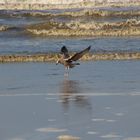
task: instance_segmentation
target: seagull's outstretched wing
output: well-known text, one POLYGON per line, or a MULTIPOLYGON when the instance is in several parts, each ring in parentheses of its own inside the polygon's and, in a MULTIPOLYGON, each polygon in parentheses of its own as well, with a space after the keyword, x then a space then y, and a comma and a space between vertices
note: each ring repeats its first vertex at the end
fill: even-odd
POLYGON ((75 61, 77 61, 79 59, 88 52, 89 52, 89 51, 91 47, 90 45, 89 47, 85 49, 78 53, 77 53, 74 55, 69 59, 68 58, 68 62, 75 61))
POLYGON ((62 54, 64 59, 65 59, 69 58, 68 48, 67 50, 66 46, 63 46, 61 49, 61 54, 62 54))

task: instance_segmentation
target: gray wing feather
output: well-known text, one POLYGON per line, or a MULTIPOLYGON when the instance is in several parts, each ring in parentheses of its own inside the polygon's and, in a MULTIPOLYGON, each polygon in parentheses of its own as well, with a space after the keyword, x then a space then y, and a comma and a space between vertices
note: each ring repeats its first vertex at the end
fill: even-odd
POLYGON ((89 47, 81 51, 82 52, 77 53, 71 57, 71 58, 66 61, 70 62, 73 61, 77 61, 79 59, 88 52, 89 52, 89 51, 91 47, 90 45, 89 47))

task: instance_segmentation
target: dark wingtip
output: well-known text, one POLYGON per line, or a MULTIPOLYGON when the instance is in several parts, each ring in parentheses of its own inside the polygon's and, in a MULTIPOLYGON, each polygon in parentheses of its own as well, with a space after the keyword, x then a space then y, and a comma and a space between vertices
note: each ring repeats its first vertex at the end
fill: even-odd
POLYGON ((62 48, 66 48, 65 44, 64 46, 63 44, 62 48))
POLYGON ((68 51, 65 45, 63 45, 61 49, 61 53, 64 53, 68 51))
POLYGON ((65 48, 66 50, 66 46, 62 46, 61 50, 62 52, 65 48))
POLYGON ((91 46, 90 46, 86 49, 90 50, 91 48, 91 46))

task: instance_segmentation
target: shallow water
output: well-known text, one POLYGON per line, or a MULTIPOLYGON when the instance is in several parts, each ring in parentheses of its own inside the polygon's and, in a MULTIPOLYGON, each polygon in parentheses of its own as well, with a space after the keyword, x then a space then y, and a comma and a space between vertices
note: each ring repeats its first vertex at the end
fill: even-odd
POLYGON ((102 61, 96 62, 92 61, 86 62, 81 62, 81 65, 69 71, 69 76, 64 76, 65 71, 62 65, 55 65, 55 63, 30 63, 0 64, 0 72, 1 76, 0 87, 1 95, 10 94, 22 94, 26 93, 28 94, 32 93, 36 94, 53 93, 63 92, 67 87, 72 86, 69 90, 73 89, 75 93, 94 93, 92 92, 99 93, 125 93, 123 94, 134 92, 140 92, 139 82, 140 84, 139 69, 140 71, 139 61, 131 60, 133 61, 102 61), (64 87, 60 86, 64 85, 64 87), (80 69, 80 74, 79 72, 80 69))
POLYGON ((26 54, 43 53, 56 52, 60 52, 61 47, 64 45, 66 45, 71 52, 79 51, 90 45, 92 46, 91 52, 96 52, 94 53, 101 52, 139 52, 140 50, 140 46, 139 48, 140 41, 139 37, 135 37, 113 38, 85 38, 59 38, 55 37, 51 38, 39 38, 41 37, 34 38, 27 35, 27 36, 21 33, 22 34, 18 35, 14 32, 12 31, 9 33, 0 33, 0 53, 1 55, 8 54, 26 54))
POLYGON ((56 66, 55 63, 27 63, 1 64, 0 67, 0 110, 1 114, 0 119, 0 140, 45 140, 47 139, 52 140, 56 140, 59 135, 71 135, 84 140, 89 140, 93 139, 98 140, 110 139, 112 140, 116 139, 122 140, 132 138, 132 140, 139 136, 140 124, 139 120, 140 114, 139 108, 140 104, 139 99, 140 101, 140 73, 140 61, 98 61, 94 62, 81 62, 81 65, 71 70, 68 77, 64 75, 64 71, 63 66, 60 65, 56 66))

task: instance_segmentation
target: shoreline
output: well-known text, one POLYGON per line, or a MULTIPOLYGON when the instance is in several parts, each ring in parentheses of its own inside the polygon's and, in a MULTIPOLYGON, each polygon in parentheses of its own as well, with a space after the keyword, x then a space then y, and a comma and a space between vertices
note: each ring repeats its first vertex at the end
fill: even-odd
MULTIPOLYGON (((0 63, 5 63, 12 62, 10 63, 19 62, 56 62, 60 57, 58 53, 50 53, 46 54, 40 54, 24 55, 0 55, 0 63)), ((91 53, 87 54, 83 56, 80 60, 83 61, 91 61, 108 60, 140 60, 140 52, 131 52, 133 53, 129 52, 130 53, 126 52, 122 53, 122 52, 120 53, 95 53, 97 54, 91 53)))

